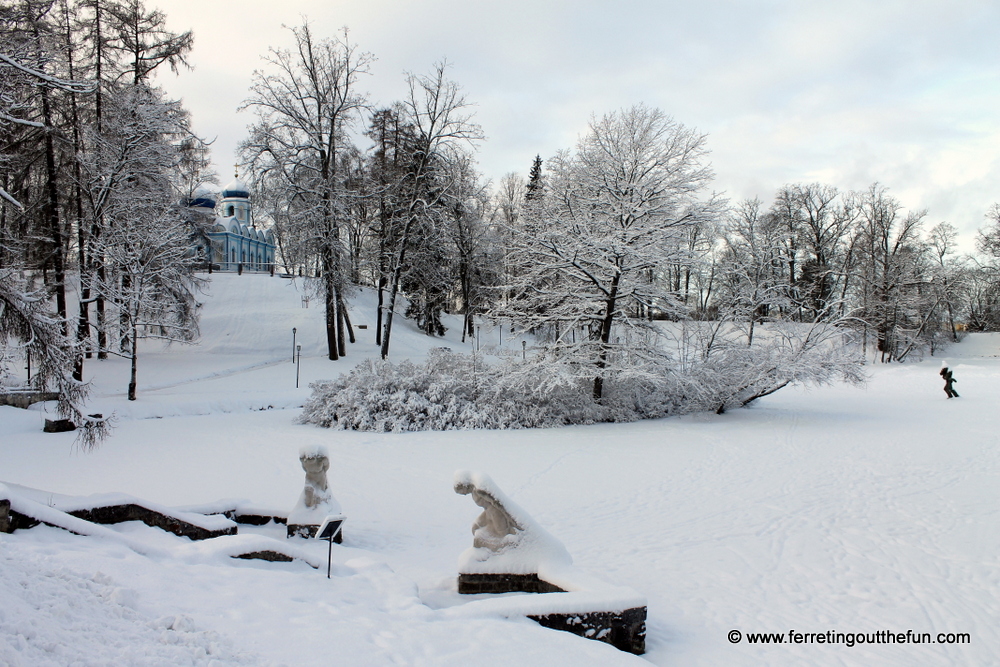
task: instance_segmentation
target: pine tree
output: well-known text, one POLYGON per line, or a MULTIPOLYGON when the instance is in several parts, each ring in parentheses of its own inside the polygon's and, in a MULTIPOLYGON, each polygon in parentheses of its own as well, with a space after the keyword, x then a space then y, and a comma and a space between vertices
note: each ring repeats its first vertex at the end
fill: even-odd
POLYGON ((529 173, 529 179, 526 188, 525 200, 530 201, 537 200, 543 196, 542 166, 543 162, 539 155, 536 155, 529 173))

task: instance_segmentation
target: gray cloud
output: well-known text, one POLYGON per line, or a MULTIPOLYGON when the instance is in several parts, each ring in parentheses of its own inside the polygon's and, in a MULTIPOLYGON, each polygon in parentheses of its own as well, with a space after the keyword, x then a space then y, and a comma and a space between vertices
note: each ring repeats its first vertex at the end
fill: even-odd
POLYGON ((373 102, 386 104, 404 94, 403 71, 423 72, 443 56, 453 63, 452 75, 478 106, 477 118, 489 138, 478 153, 482 169, 494 179, 509 171, 526 172, 535 153, 545 157, 574 143, 591 116, 640 102, 662 108, 683 123, 708 133, 718 187, 735 199, 750 196, 770 197, 783 183, 819 180, 848 190, 881 181, 909 208, 929 208, 931 221, 949 220, 961 230, 967 248, 988 207, 1000 198, 997 188, 1000 123, 996 115, 1000 94, 1000 49, 993 33, 1000 22, 1000 7, 993 0, 796 2, 721 0, 702 2, 509 1, 501 5, 460 0, 333 2, 320 5, 302 0, 193 3, 188 0, 159 1, 174 29, 195 29, 194 72, 161 78, 169 93, 184 97, 200 133, 219 137, 213 152, 225 179, 250 117, 235 112, 267 47, 288 47, 291 38, 281 24, 298 24, 307 13, 318 35, 331 35, 346 24, 355 42, 378 57, 367 83, 373 102))

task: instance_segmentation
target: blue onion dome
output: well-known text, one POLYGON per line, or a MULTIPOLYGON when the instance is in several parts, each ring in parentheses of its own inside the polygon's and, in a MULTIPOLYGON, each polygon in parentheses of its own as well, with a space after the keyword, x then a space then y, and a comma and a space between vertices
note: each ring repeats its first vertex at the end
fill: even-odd
POLYGON ((191 197, 186 200, 188 207, 204 209, 214 209, 216 205, 216 199, 214 194, 206 187, 200 186, 193 192, 191 197))
POLYGON ((231 182, 225 186, 222 192, 222 198, 238 198, 249 199, 249 189, 245 182, 237 177, 231 182))

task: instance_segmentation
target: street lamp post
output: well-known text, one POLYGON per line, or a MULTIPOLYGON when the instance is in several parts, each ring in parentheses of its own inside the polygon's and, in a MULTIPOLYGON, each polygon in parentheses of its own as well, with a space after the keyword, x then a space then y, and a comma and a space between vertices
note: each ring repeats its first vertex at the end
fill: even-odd
POLYGON ((301 357, 301 345, 296 346, 296 388, 299 388, 299 381, 301 357))
POLYGON ((296 340, 296 338, 297 328, 293 327, 293 350, 292 359, 293 363, 295 362, 296 340))

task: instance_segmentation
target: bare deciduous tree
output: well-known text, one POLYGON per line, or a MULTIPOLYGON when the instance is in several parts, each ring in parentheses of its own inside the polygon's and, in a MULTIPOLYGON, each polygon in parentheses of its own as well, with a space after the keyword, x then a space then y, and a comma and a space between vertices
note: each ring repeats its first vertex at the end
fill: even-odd
POLYGON ((402 220, 391 251, 388 284, 389 296, 385 311, 381 343, 381 355, 384 360, 389 354, 393 318, 403 276, 407 266, 407 257, 413 246, 413 235, 422 222, 429 222, 439 205, 452 194, 453 183, 449 182, 444 165, 453 159, 462 145, 473 144, 482 138, 481 130, 472 120, 470 108, 457 83, 446 78, 447 62, 438 63, 430 75, 409 74, 407 78, 409 93, 403 104, 407 123, 412 129, 414 139, 408 156, 408 167, 400 185, 402 220))
POLYGON ((287 188, 298 213, 290 221, 302 227, 320 261, 329 359, 336 360, 345 353, 345 303, 346 273, 341 229, 351 195, 344 184, 350 175, 342 172, 340 159, 351 147, 347 132, 366 103, 366 96, 357 90, 359 77, 367 72, 373 57, 350 42, 346 30, 340 38, 316 40, 308 22, 291 29, 295 42, 293 50, 272 49, 266 60, 270 71, 255 71, 250 97, 240 107, 254 110, 257 116, 250 138, 241 145, 241 153, 259 178, 273 179, 276 188, 287 188))

